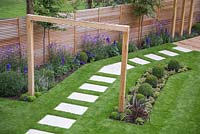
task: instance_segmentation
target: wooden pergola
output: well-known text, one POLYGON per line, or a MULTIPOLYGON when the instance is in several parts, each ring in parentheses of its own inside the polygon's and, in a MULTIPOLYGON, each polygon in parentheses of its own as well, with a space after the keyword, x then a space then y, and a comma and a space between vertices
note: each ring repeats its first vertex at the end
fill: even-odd
MULTIPOLYGON (((174 39, 175 36, 176 27, 177 13, 177 8, 178 0, 174 0, 173 5, 173 14, 172 25, 171 34, 174 39)), ((181 17, 181 25, 179 35, 181 36, 183 35, 184 27, 185 20, 186 6, 186 0, 183 0, 182 8, 181 17)), ((192 25, 193 21, 194 9, 194 0, 190 0, 190 7, 189 20, 188 29, 187 27, 188 31, 188 34, 191 34, 192 25)))
POLYGON ((93 22, 83 21, 79 21, 67 19, 51 17, 42 16, 36 15, 32 15, 28 14, 26 18, 27 28, 27 42, 28 48, 27 52, 28 60, 28 92, 30 95, 34 95, 35 92, 34 87, 35 89, 34 80, 34 46, 33 27, 33 23, 36 22, 45 22, 57 24, 64 24, 72 26, 78 26, 82 27, 93 28, 101 30, 108 30, 122 32, 123 34, 122 56, 121 71, 121 80, 119 98, 119 112, 123 112, 124 108, 125 99, 126 83, 126 79, 127 69, 126 71, 127 65, 128 53, 129 35, 130 27, 126 25, 111 24, 105 23, 93 22))

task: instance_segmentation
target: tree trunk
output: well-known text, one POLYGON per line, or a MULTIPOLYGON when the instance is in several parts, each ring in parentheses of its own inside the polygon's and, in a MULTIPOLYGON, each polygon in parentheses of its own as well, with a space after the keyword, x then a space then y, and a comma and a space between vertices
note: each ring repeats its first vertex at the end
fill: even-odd
POLYGON ((46 32, 46 28, 44 28, 43 39, 43 64, 45 64, 46 60, 45 61, 46 57, 46 50, 45 46, 46 32))
POLYGON ((92 4, 93 4, 92 0, 87 0, 87 8, 90 9, 92 8, 92 4))
POLYGON ((27 11, 26 9, 27 14, 34 14, 33 1, 35 0, 26 0, 26 7, 27 11))
POLYGON ((141 27, 141 17, 139 17, 139 21, 138 32, 138 44, 140 47, 140 37, 141 33, 140 35, 141 27))
POLYGON ((144 16, 141 16, 141 25, 139 26, 141 26, 140 30, 141 28, 140 35, 140 47, 142 44, 143 32, 143 24, 144 16))

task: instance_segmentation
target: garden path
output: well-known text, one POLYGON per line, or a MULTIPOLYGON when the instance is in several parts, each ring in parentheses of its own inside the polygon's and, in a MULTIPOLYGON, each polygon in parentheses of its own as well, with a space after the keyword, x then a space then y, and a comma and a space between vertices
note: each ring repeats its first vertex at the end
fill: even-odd
MULTIPOLYGON (((68 129, 76 122, 76 120, 68 118, 58 117, 60 116, 51 115, 47 114, 46 116, 41 119, 41 120, 37 122, 42 125, 47 125, 49 126, 61 128, 68 129)), ((62 102, 53 109, 61 112, 65 112, 81 116, 88 110, 88 107, 67 103, 62 102)), ((73 92, 66 98, 69 99, 86 102, 93 103, 99 98, 99 96, 88 94, 76 92, 73 92)), ((136 64, 143 65, 149 64, 152 61, 158 61, 163 60, 166 58, 158 55, 150 53, 143 56, 146 57, 145 61, 144 59, 136 57, 131 59, 128 60, 136 64), (150 61, 147 61, 146 59, 149 59, 150 61)), ((101 73, 107 74, 118 75, 119 77, 121 70, 121 62, 120 62, 112 64, 102 67, 99 71, 101 73)), ((102 93, 109 89, 107 86, 104 86, 95 84, 87 83, 83 83, 79 88, 79 90, 89 90, 89 91, 102 93)), ((104 83, 111 84, 115 82, 117 78, 108 77, 97 75, 92 75, 89 80, 91 81, 104 83)), ((163 50, 158 52, 159 53, 165 55, 166 57, 169 56, 171 57, 180 55, 178 53, 167 50, 163 50)), ((34 129, 30 129, 25 133, 28 134, 51 134, 53 133, 38 130, 34 129)), ((193 50, 183 47, 178 46, 172 48, 176 51, 186 52, 190 52, 193 50)), ((131 65, 127 65, 127 70, 132 69, 136 68, 135 67, 131 65)))
POLYGON ((199 36, 192 38, 180 41, 179 41, 173 44, 177 44, 175 45, 183 47, 193 50, 200 51, 200 36, 199 36))

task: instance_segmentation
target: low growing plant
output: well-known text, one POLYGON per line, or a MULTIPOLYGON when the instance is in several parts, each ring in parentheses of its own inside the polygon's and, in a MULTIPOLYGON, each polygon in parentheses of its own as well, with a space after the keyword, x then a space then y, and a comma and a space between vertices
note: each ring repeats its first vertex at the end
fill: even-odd
POLYGON ((164 67, 160 66, 162 65, 158 65, 152 68, 152 75, 153 75, 160 79, 161 78, 164 76, 164 67))
POLYGON ((147 83, 145 83, 141 85, 138 89, 138 93, 142 94, 147 97, 154 95, 153 94, 153 90, 151 85, 147 83))
POLYGON ((175 70, 177 72, 181 67, 180 63, 176 60, 170 60, 170 62, 168 64, 168 68, 170 71, 175 70))
POLYGON ((150 84, 153 88, 156 88, 157 87, 158 81, 157 77, 153 75, 149 75, 148 77, 147 75, 145 82, 150 84))

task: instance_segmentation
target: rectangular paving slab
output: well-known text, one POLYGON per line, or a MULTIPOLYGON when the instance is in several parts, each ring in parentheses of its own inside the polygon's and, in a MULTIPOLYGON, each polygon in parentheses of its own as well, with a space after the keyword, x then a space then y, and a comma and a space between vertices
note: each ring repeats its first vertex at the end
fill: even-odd
POLYGON ((163 51, 160 51, 158 52, 166 55, 169 56, 176 56, 180 54, 167 50, 161 50, 163 51))
POLYGON ((55 127, 63 128, 68 129, 77 121, 73 119, 70 119, 57 116, 51 115, 47 115, 37 123, 45 125, 47 125, 55 127))
MULTIPOLYGON (((119 75, 121 74, 121 62, 117 62, 119 63, 115 63, 113 64, 107 65, 101 68, 99 71, 100 72, 108 74, 119 75)), ((127 70, 134 68, 135 67, 127 64, 127 70)))
POLYGON ((182 47, 178 46, 177 47, 173 47, 173 49, 183 52, 191 52, 192 50, 182 47))
POLYGON ((99 92, 105 92, 106 91, 108 87, 106 86, 102 86, 94 84, 85 83, 80 87, 79 88, 83 90, 87 90, 99 92))
POLYGON ((47 132, 34 129, 30 129, 24 134, 54 134, 52 133, 47 132))
POLYGON ((112 78, 103 76, 93 75, 92 78, 91 76, 89 80, 101 82, 109 83, 113 83, 116 79, 117 78, 112 78))
POLYGON ((55 110, 65 112, 74 113, 72 114, 82 115, 87 111, 88 107, 81 106, 67 103, 60 103, 55 109, 55 110))
POLYGON ((146 54, 148 55, 144 55, 144 56, 153 60, 159 61, 165 59, 165 58, 155 54, 146 54))
POLYGON ((69 99, 78 100, 78 101, 91 102, 91 103, 96 101, 98 98, 98 96, 86 94, 82 93, 74 92, 68 97, 67 98, 69 99))
POLYGON ((145 65, 150 63, 150 62, 140 58, 136 57, 136 58, 129 59, 129 61, 142 65, 145 65))

